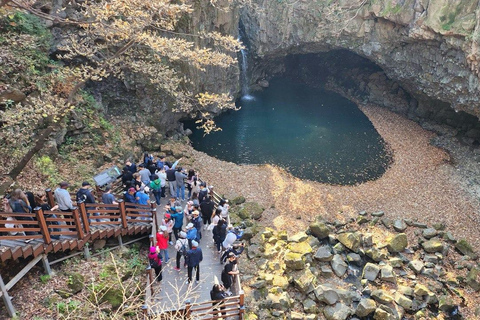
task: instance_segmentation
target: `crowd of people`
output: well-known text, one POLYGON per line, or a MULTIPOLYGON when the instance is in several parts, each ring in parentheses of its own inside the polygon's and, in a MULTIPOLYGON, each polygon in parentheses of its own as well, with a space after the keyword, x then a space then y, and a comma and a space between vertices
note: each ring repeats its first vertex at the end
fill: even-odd
POLYGON ((179 166, 180 159, 171 164, 162 157, 156 159, 146 154, 144 163, 139 166, 142 170, 137 174, 128 174, 128 170, 135 170, 131 163, 127 163, 124 169, 124 184, 126 190, 130 190, 134 193, 157 190, 157 194, 153 193, 157 204, 163 202, 162 198, 167 198, 166 204, 157 209, 161 222, 155 238, 157 243, 150 248, 149 259, 151 267, 155 270, 157 282, 166 279, 162 274, 167 266, 180 273, 186 269, 186 284, 192 286, 201 282, 201 267, 204 256, 200 243, 212 241, 220 263, 225 264, 222 273, 218 274, 210 292, 210 298, 214 302, 214 309, 224 309, 221 301, 232 294, 232 288, 239 273, 237 261, 238 257, 244 250, 244 244, 238 242, 238 232, 229 222, 229 207, 228 200, 221 200, 216 206, 213 200, 213 190, 198 178, 197 173, 192 169, 186 170, 179 166), (169 256, 169 248, 175 253, 174 257, 169 256), (169 197, 165 196, 168 191, 169 197), (173 258, 174 262, 169 264, 173 258))
MULTIPOLYGON (((172 268, 178 272, 186 268, 186 283, 191 286, 194 280, 198 284, 201 279, 200 266, 203 260, 203 253, 199 243, 206 241, 213 241, 216 254, 220 262, 226 265, 218 278, 222 279, 214 284, 210 293, 212 300, 219 301, 232 294, 231 290, 234 279, 239 273, 237 259, 244 249, 244 244, 237 244, 237 234, 229 221, 228 213, 229 205, 227 200, 221 200, 216 207, 213 198, 213 187, 201 181, 194 169, 186 170, 179 165, 181 158, 172 163, 167 161, 164 156, 155 157, 146 153, 143 157, 143 162, 138 165, 130 160, 126 160, 121 177, 124 193, 123 200, 127 203, 148 205, 154 202, 157 206, 157 214, 163 215, 155 239, 156 244, 150 248, 148 256, 149 264, 155 271, 157 281, 163 281, 162 271, 169 262, 169 248, 175 252, 172 268), (167 203, 163 206, 159 207, 163 201, 167 203)), ((73 199, 68 190, 70 184, 64 180, 54 191, 54 198, 56 203, 53 207, 49 205, 46 196, 36 197, 31 193, 17 189, 3 199, 3 212, 20 213, 15 220, 26 221, 35 219, 29 215, 21 216, 32 212, 34 207, 40 207, 51 217, 56 218, 64 212, 72 212, 79 202, 95 204, 97 200, 92 192, 90 182, 84 181, 73 199)), ((112 192, 111 186, 106 186, 97 202, 116 206, 119 201, 112 192)), ((94 209, 86 211, 89 221, 100 220, 94 209)), ((50 231, 58 231, 58 222, 52 221, 48 225, 50 231)), ((60 235, 54 235, 52 239, 59 239, 60 235)), ((31 235, 31 230, 25 235, 31 235)))

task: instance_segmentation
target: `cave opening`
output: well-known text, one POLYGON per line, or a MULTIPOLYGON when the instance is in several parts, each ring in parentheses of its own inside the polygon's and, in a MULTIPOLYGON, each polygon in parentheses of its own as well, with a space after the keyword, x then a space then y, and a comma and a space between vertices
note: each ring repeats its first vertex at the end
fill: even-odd
MULTIPOLYGON (((371 123, 356 104, 334 91, 330 90, 325 86, 330 71, 328 64, 313 63, 317 66, 310 65, 309 59, 318 60, 318 56, 296 55, 279 60, 269 62, 281 67, 268 76, 268 87, 253 91, 253 99, 239 99, 237 103, 241 108, 238 112, 226 112, 215 119, 222 131, 203 136, 202 132, 195 129, 195 122, 186 122, 185 126, 194 132, 190 137, 194 148, 217 158, 239 164, 271 164, 279 166, 299 178, 332 184, 351 185, 379 178, 387 169, 393 159, 383 140, 371 123)), ((348 61, 358 68, 379 68, 360 59, 356 61, 348 61)), ((345 86, 350 86, 346 81, 345 86)))

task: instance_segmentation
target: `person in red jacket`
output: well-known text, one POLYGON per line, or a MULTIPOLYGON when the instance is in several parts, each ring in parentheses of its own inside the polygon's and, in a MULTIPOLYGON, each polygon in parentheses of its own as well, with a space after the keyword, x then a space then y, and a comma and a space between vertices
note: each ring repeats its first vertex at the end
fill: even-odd
POLYGON ((161 225, 159 230, 156 235, 157 245, 160 250, 160 254, 164 257, 164 262, 167 263, 169 259, 168 252, 168 247, 169 235, 167 230, 167 226, 161 225))

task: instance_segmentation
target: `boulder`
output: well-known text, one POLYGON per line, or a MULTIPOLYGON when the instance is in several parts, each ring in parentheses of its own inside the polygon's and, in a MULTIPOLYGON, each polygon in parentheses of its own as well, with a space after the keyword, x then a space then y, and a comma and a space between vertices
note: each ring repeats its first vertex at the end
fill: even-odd
POLYGON ((283 310, 287 310, 290 308, 291 304, 291 300, 289 296, 286 292, 283 292, 279 294, 269 293, 263 303, 266 307, 274 309, 283 310))
POLYGON ((342 277, 345 273, 348 267, 348 266, 344 260, 343 259, 341 255, 335 254, 332 260, 333 261, 330 261, 331 266, 334 272, 338 277, 342 277))
POLYGON ((399 268, 403 266, 403 260, 397 257, 395 257, 390 259, 389 258, 388 262, 391 266, 395 268, 399 268))
POLYGON ((370 314, 374 312, 376 308, 376 303, 374 300, 370 299, 362 298, 359 303, 355 312, 355 316, 356 315, 360 317, 366 317, 370 314))
POLYGON ((339 296, 337 292, 332 288, 325 286, 318 286, 314 291, 316 297, 319 302, 321 302, 325 303, 329 305, 332 305, 339 301, 339 296))
POLYGON ((311 247, 307 241, 303 241, 305 242, 293 242, 288 244, 287 249, 291 251, 291 252, 303 254, 304 255, 312 252, 312 248, 311 247))
POLYGON ((385 214, 384 213, 383 211, 377 211, 379 212, 375 212, 371 213, 372 216, 377 217, 381 217, 385 214))
POLYGON ((398 232, 402 232, 406 230, 407 229, 407 225, 403 219, 398 219, 393 222, 393 228, 398 232))
POLYGON ((468 285, 474 290, 478 292, 479 290, 480 292, 480 268, 476 267, 474 267, 469 271, 465 280, 468 285))
POLYGON ((287 267, 287 268, 295 270, 300 270, 304 269, 305 265, 305 262, 303 258, 303 254, 287 251, 286 255, 285 253, 284 261, 287 267))
POLYGON ((391 266, 387 265, 383 266, 382 266, 380 270, 380 278, 384 281, 390 282, 392 283, 396 283, 396 275, 391 266))
POLYGON ((377 265, 372 263, 367 263, 364 268, 362 274, 362 278, 370 281, 374 281, 377 277, 379 273, 380 269, 381 268, 377 265))
POLYGON ((333 255, 331 252, 331 251, 330 247, 326 246, 321 246, 316 252, 314 256, 314 260, 315 259, 322 262, 329 261, 330 261, 333 259, 333 255))
POLYGON ((314 300, 310 299, 306 298, 308 299, 303 300, 303 310, 306 312, 311 313, 318 314, 319 310, 319 309, 316 302, 314 300))
POLYGON ((387 291, 381 289, 377 289, 377 290, 372 291, 371 296, 374 300, 380 303, 386 304, 390 303, 395 299, 387 293, 387 291))
POLYGON ((242 208, 238 211, 238 215, 241 219, 245 220, 250 218, 256 220, 260 219, 264 210, 258 203, 254 202, 247 202, 243 204, 242 208))
POLYGON ((242 196, 238 196, 231 200, 231 203, 235 205, 239 205, 240 204, 245 203, 246 199, 242 196))
POLYGON ((422 243, 422 246, 425 251, 429 253, 442 252, 444 248, 442 241, 441 241, 437 239, 432 239, 422 243))
POLYGON ((315 287, 315 281, 316 277, 315 276, 310 270, 311 269, 306 268, 300 275, 295 275, 297 276, 293 277, 293 281, 302 293, 307 294, 313 291, 315 287))
POLYGON ((354 252, 358 252, 358 250, 361 244, 361 237, 360 233, 342 233, 337 236, 337 239, 347 248, 353 251, 354 252))
POLYGON ((417 296, 421 297, 429 294, 430 292, 430 291, 426 286, 417 283, 414 288, 414 292, 415 296, 417 296))
POLYGON ((459 251, 464 255, 466 255, 474 259, 478 258, 477 257, 472 247, 465 239, 461 239, 455 244, 455 248, 459 251))
POLYGON ((427 239, 430 239, 434 237, 438 234, 438 231, 434 228, 426 228, 428 229, 424 229, 422 233, 423 237, 427 239))
POLYGON ((319 239, 323 239, 328 237, 331 232, 330 228, 325 224, 325 223, 319 221, 312 223, 309 227, 309 229, 312 235, 313 235, 319 239))
POLYGON ((284 290, 286 290, 289 285, 289 282, 287 277, 278 275, 274 275, 272 280, 272 284, 274 287, 278 287, 284 290))
POLYGON ((387 239, 387 248, 390 252, 395 253, 402 252, 408 245, 408 241, 407 237, 405 233, 400 233, 388 238, 387 239))
POLYGON ((383 309, 381 308, 377 308, 375 311, 373 319, 376 320, 394 320, 394 319, 393 315, 389 313, 383 309))
POLYGON ((69 280, 68 283, 68 287, 73 294, 76 294, 81 291, 85 286, 85 279, 83 275, 75 272, 76 273, 72 273, 68 276, 69 280))
POLYGON ((408 265, 409 268, 413 270, 416 274, 420 274, 422 271, 424 267, 424 265, 422 261, 418 260, 412 260, 408 265))
POLYGON ((288 241, 291 242, 302 242, 306 240, 307 240, 308 236, 305 232, 300 232, 288 238, 288 241))
POLYGON ((396 292, 395 295, 395 302, 402 307, 407 310, 411 310, 412 309, 413 301, 402 294, 398 292, 396 292))
POLYGON ((324 308, 323 313, 326 319, 329 320, 345 320, 349 317, 352 312, 352 310, 346 305, 342 303, 338 303, 333 306, 328 306, 324 308))

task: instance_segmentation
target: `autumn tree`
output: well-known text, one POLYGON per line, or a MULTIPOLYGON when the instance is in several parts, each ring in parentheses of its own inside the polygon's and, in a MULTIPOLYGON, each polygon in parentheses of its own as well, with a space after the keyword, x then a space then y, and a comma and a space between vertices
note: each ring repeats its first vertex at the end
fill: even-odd
MULTIPOLYGON (((14 78, 23 77, 23 91, 28 87, 26 99, 20 102, 4 98, 0 109, 1 153, 7 156, 0 164, 8 170, 1 191, 17 176, 69 112, 74 109, 81 99, 79 92, 87 81, 102 81, 110 77, 124 79, 126 72, 142 74, 150 83, 170 96, 175 106, 174 111, 197 112, 202 120, 200 124, 208 132, 215 129, 215 125, 208 116, 207 108, 213 106, 220 109, 235 108, 231 96, 221 92, 204 92, 196 93, 191 90, 190 79, 180 71, 180 66, 187 64, 203 73, 209 65, 228 69, 237 62, 235 52, 241 46, 233 37, 214 32, 187 34, 178 32, 177 25, 181 19, 191 14, 193 0, 151 0, 103 0, 80 3, 75 3, 76 19, 61 18, 37 9, 31 0, 3 0, 0 4, 0 16, 2 20, 0 41, 9 46, 0 53, 0 59, 7 62, 0 64, 0 84, 5 91, 14 78), (37 45, 40 38, 46 51, 49 44, 49 34, 37 34, 31 30, 22 30, 18 27, 31 14, 65 30, 63 39, 52 62, 47 57, 41 66, 32 65, 32 59, 25 59, 35 51, 43 49, 37 45), (198 38, 212 44, 208 47, 198 45, 198 38), (21 73, 26 70, 31 72, 28 77, 21 73)), ((212 0, 213 5, 218 5, 218 0, 212 0)))

